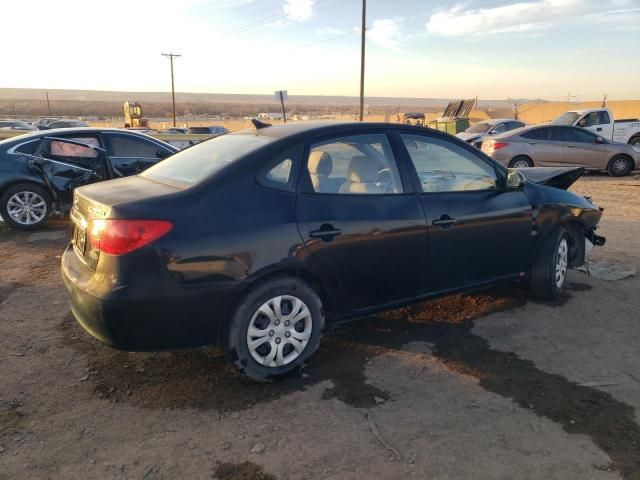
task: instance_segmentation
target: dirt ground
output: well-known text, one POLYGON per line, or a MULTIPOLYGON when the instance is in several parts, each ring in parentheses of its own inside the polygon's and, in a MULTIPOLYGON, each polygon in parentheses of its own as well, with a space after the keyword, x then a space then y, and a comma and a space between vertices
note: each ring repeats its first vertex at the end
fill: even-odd
POLYGON ((637 274, 612 282, 603 273, 636 272, 640 266, 640 176, 615 179, 593 174, 577 182, 573 190, 592 196, 605 210, 600 232, 607 237, 607 245, 592 252, 592 277, 578 271, 570 272, 567 297, 557 303, 540 303, 510 285, 471 295, 449 297, 346 325, 327 335, 301 377, 270 385, 251 384, 233 371, 216 348, 157 354, 121 353, 95 342, 70 317, 59 273, 60 254, 67 242, 69 227, 65 221, 52 222, 47 230, 35 234, 0 231, 0 479, 265 479, 577 479, 640 479, 640 279, 637 274))

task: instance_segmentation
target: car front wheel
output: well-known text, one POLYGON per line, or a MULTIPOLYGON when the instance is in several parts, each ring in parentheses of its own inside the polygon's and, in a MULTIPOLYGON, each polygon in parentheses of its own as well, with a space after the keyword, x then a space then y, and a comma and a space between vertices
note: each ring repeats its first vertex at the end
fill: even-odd
POLYGON ((318 347, 324 323, 321 300, 313 289, 306 283, 294 277, 280 277, 266 281, 248 292, 236 309, 224 340, 224 346, 234 366, 245 375, 257 381, 270 381, 279 379, 298 370, 318 347))
POLYGON ((530 278, 530 285, 532 293, 536 296, 545 299, 557 299, 561 297, 564 291, 568 269, 570 249, 569 238, 567 231, 563 227, 559 227, 547 237, 532 266, 530 278))
POLYGON ((0 199, 0 214, 6 223, 14 229, 23 230, 33 230, 38 228, 46 222, 51 212, 51 197, 45 189, 35 184, 18 184, 7 189, 0 199))

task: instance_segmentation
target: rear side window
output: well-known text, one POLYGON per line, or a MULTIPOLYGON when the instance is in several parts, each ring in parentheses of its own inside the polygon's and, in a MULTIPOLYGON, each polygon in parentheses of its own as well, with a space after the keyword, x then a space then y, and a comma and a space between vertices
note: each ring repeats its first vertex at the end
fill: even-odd
POLYGON ((601 111, 599 112, 600 116, 600 124, 609 124, 610 122, 610 117, 607 111, 601 111))
POLYGON ((201 181, 235 161, 273 142, 274 138, 260 135, 244 134, 232 134, 221 136, 202 142, 175 154, 149 168, 139 175, 162 182, 187 186, 192 185, 201 181))
POLYGON ((558 127, 550 129, 551 135, 550 139, 553 141, 574 142, 578 140, 573 129, 568 127, 558 127))
POLYGON ((524 133, 519 136, 529 139, 542 140, 549 140, 549 128, 537 128, 539 129, 534 129, 524 133))
POLYGON ((155 159, 158 158, 157 152, 161 147, 143 139, 134 138, 129 136, 114 135, 109 137, 110 143, 110 155, 117 157, 151 158, 155 159))
POLYGON ((278 155, 264 166, 261 170, 258 176, 258 182, 265 186, 282 190, 292 191, 295 186, 295 182, 297 175, 297 168, 300 163, 300 159, 302 156, 303 146, 299 145, 284 152, 278 155))

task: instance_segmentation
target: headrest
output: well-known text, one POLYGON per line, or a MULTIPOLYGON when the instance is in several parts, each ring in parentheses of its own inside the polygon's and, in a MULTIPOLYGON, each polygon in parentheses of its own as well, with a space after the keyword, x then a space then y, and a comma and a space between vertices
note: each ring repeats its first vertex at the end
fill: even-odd
POLYGON ((354 156, 350 161, 348 168, 347 177, 350 182, 359 183, 372 183, 376 182, 378 173, 378 165, 376 161, 366 156, 354 156))
POLYGON ((308 165, 309 172, 312 174, 316 174, 323 175, 327 176, 331 174, 333 166, 331 156, 326 152, 318 150, 311 152, 309 156, 308 165))

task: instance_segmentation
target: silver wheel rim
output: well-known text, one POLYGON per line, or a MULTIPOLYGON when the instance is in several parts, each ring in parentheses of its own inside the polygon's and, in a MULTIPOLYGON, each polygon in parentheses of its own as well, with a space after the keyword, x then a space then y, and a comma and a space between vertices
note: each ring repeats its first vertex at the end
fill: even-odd
POLYGON ((562 239, 558 247, 556 264, 555 273, 555 280, 557 288, 562 288, 566 278, 568 261, 568 244, 566 239, 562 239))
POLYGON ((32 225, 41 222, 45 217, 47 213, 47 205, 43 198, 37 193, 29 191, 21 191, 10 197, 7 204, 7 212, 11 219, 17 223, 23 225, 32 225))
POLYGON ((624 173, 627 169, 627 161, 624 159, 620 158, 615 160, 612 165, 612 168, 615 173, 618 174, 624 173))
POLYGON ((529 167, 529 163, 527 161, 523 160, 519 160, 515 162, 514 163, 513 167, 516 168, 527 168, 529 167))
POLYGON ((310 310, 304 302, 295 296, 283 295, 272 298, 263 304, 254 314, 249 324, 247 332, 247 345, 252 358, 265 367, 280 367, 290 363, 300 356, 308 344, 312 331, 312 319, 310 310))

